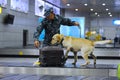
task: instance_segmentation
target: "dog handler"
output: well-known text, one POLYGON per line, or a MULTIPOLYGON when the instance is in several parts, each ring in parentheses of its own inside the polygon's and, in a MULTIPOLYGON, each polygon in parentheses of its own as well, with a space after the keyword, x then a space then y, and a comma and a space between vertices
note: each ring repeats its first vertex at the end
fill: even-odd
MULTIPOLYGON (((52 7, 48 7, 50 8, 46 8, 45 11, 44 15, 45 17, 40 24, 36 29, 36 31, 33 36, 34 40, 34 46, 37 48, 39 48, 40 44, 41 44, 39 40, 38 41, 39 37, 39 36, 44 28, 45 32, 45 35, 43 43, 43 47, 48 46, 50 46, 52 44, 50 43, 52 39, 52 36, 58 33, 60 33, 60 25, 74 26, 78 26, 79 28, 79 23, 74 21, 72 21, 68 18, 61 17, 60 15, 56 15, 54 12, 52 7)), ((39 60, 38 60, 32 65, 37 66, 39 65, 39 60)))

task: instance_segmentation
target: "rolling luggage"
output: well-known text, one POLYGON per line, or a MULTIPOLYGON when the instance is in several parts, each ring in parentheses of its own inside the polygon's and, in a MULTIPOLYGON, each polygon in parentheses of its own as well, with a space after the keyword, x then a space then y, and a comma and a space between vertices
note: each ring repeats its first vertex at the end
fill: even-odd
POLYGON ((40 58, 39 58, 41 63, 40 66, 64 66, 64 61, 65 57, 64 59, 64 53, 63 49, 55 46, 47 46, 49 47, 45 47, 41 49, 40 50, 40 58))

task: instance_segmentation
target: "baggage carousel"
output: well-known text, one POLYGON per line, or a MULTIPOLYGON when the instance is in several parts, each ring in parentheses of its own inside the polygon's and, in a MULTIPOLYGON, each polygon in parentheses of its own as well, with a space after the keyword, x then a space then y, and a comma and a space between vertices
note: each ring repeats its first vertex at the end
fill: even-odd
POLYGON ((95 76, 58 76, 44 75, 34 75, 20 74, 5 74, 7 75, 3 75, 1 76, 5 76, 0 79, 1 80, 119 80, 115 77, 111 77, 97 76, 99 77, 95 76))
POLYGON ((103 64, 99 64, 95 65, 91 64, 87 66, 81 66, 78 64, 75 66, 70 63, 66 63, 63 67, 42 67, 38 66, 36 67, 32 65, 34 63, 18 62, 0 62, 0 80, 118 80, 117 77, 117 65, 108 64, 110 65, 103 64))

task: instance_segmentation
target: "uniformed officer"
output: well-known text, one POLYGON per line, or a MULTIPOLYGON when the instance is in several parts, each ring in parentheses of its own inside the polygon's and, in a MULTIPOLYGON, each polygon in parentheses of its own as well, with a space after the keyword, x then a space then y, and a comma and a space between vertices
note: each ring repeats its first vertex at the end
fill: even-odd
POLYGON ((44 15, 45 17, 38 27, 37 26, 36 33, 35 31, 33 38, 34 36, 34 46, 38 48, 40 44, 39 40, 37 39, 39 39, 39 35, 40 35, 43 29, 45 29, 45 35, 43 43, 43 46, 50 46, 50 43, 53 35, 57 34, 55 33, 60 33, 60 25, 75 26, 79 26, 79 23, 74 21, 69 20, 71 19, 60 17, 62 16, 56 15, 55 14, 53 10, 53 8, 47 8, 49 9, 45 9, 45 14, 44 15))

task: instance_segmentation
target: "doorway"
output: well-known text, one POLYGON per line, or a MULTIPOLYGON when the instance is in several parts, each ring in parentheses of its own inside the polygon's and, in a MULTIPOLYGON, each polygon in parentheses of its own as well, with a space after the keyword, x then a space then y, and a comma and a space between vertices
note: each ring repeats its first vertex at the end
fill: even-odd
POLYGON ((27 46, 28 36, 28 30, 23 30, 23 47, 27 46))

